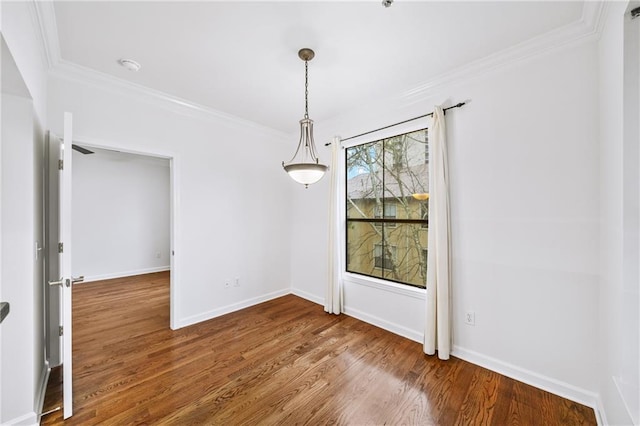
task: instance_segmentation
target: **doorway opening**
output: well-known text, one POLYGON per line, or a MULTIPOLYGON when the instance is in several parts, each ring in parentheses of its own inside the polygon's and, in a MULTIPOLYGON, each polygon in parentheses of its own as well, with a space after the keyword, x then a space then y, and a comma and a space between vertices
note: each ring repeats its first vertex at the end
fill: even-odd
MULTIPOLYGON (((127 149, 113 144, 96 143, 74 140, 72 167, 73 207, 73 227, 71 240, 74 253, 71 270, 74 277, 83 276, 86 283, 155 273, 164 274, 164 287, 168 277, 168 328, 175 329, 176 320, 175 309, 177 273, 175 265, 176 234, 175 230, 177 190, 176 179, 176 157, 170 154, 127 149)), ((58 333, 49 332, 47 342, 48 356, 51 367, 61 365, 62 359, 58 333)), ((49 307, 47 330, 57 328, 60 316, 59 305, 53 302, 49 307)), ((55 377, 61 377, 53 371, 50 383, 55 385, 55 377)), ((119 280, 109 281, 117 286, 119 280)))
POLYGON ((174 154, 160 151, 133 149, 114 143, 96 142, 84 139, 74 141, 74 169, 72 178, 74 194, 74 224, 73 237, 75 250, 95 243, 95 238, 107 235, 104 231, 94 232, 94 241, 78 234, 82 231, 88 231, 102 225, 110 216, 114 220, 128 219, 117 229, 109 229, 118 235, 112 237, 94 253, 95 259, 83 258, 83 254, 76 253, 72 269, 74 274, 85 275, 85 282, 170 270, 170 328, 177 329, 176 302, 176 286, 178 275, 175 262, 177 241, 176 224, 178 194, 176 182, 177 159, 174 154), (103 257, 110 257, 109 252, 120 253, 108 260, 114 262, 110 269, 96 265, 104 261, 103 257), (124 259, 123 254, 130 255, 132 247, 124 247, 129 243, 139 252, 134 259, 124 259), (79 197, 80 193, 94 201, 93 206, 83 206, 84 201, 79 197), (106 206, 108 211, 97 212, 99 205, 106 206), (107 205, 110 201, 120 205, 110 209, 107 205), (93 152, 93 154, 83 153, 75 147, 93 152), (83 220, 82 224, 76 223, 76 219, 83 220), (82 217, 75 217, 82 210, 82 217), (130 237, 128 242, 123 238, 130 237))

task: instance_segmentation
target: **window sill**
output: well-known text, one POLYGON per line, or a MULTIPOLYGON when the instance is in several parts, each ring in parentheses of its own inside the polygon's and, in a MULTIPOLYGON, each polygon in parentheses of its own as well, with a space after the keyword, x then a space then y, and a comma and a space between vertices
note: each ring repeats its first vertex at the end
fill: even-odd
POLYGON ((347 272, 343 272, 343 279, 351 283, 377 289, 418 299, 425 300, 426 296, 426 289, 419 288, 392 282, 386 280, 369 277, 347 272))

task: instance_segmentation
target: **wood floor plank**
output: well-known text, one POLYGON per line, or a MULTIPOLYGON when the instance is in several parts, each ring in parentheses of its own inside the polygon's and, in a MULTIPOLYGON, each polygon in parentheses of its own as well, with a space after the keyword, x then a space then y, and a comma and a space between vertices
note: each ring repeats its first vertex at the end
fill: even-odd
MULTIPOLYGON (((76 285, 73 292, 74 336, 74 417, 63 422, 61 409, 42 417, 42 425, 127 425, 131 424, 164 425, 308 424, 507 425, 596 425, 593 410, 455 358, 445 361, 423 355, 421 345, 345 315, 326 315, 321 306, 291 295, 174 331, 169 328, 169 273, 156 273, 147 275, 76 285)), ((61 368, 52 372, 45 402, 45 411, 61 406, 61 368)))
POLYGON ((500 378, 498 374, 486 369, 479 368, 475 370, 471 383, 461 407, 455 424, 461 426, 472 424, 491 424, 495 404, 498 396, 497 391, 500 378))

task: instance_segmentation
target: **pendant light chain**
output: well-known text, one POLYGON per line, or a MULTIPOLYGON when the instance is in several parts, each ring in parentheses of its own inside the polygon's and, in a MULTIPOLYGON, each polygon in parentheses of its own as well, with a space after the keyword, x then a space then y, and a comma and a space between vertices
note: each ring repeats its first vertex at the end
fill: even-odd
POLYGON ((308 111, 308 62, 309 61, 305 60, 305 113, 304 118, 307 119, 309 118, 308 111))
POLYGON ((304 118, 299 121, 300 125, 300 137, 297 148, 292 158, 288 163, 282 162, 282 166, 292 179, 306 187, 318 181, 324 176, 329 166, 320 163, 318 157, 313 137, 313 120, 309 119, 308 104, 308 61, 314 58, 315 53, 311 49, 305 48, 299 50, 298 57, 305 62, 305 105, 304 118))

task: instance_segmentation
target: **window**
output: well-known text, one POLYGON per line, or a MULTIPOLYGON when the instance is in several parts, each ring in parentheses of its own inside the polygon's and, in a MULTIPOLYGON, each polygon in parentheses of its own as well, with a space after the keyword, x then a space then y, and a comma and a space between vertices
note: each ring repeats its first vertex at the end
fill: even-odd
POLYGON ((424 222, 421 225, 422 228, 428 228, 428 220, 429 208, 428 199, 427 201, 423 201, 421 204, 421 217, 424 222))
POLYGON ((427 248, 428 232, 428 166, 427 129, 424 129, 348 148, 346 152, 346 204, 347 208, 346 235, 348 258, 347 271, 424 288, 426 280, 426 263, 423 256, 427 248))
POLYGON ((399 137, 390 138, 385 140, 384 153, 385 166, 391 170, 398 170, 406 167, 407 161, 404 141, 399 137))
POLYGON ((374 244, 374 262, 376 268, 380 268, 393 269, 396 259, 396 247, 388 245, 384 247, 384 254, 383 251, 383 244, 374 244))
MULTIPOLYGON (((375 205, 374 212, 374 217, 376 218, 395 219, 397 214, 396 205, 394 201, 386 201, 375 205), (382 215, 384 210, 384 216, 382 215)), ((387 225, 389 227, 394 227, 396 224, 388 222, 387 225)), ((376 222, 376 226, 380 227, 382 226, 382 222, 376 222)))
POLYGON ((396 218, 397 211, 396 209, 396 205, 394 201, 388 201, 385 203, 376 204, 375 208, 375 212, 374 214, 375 218, 379 218, 384 217, 385 219, 389 219, 396 218), (384 210, 384 216, 382 215, 384 210))

